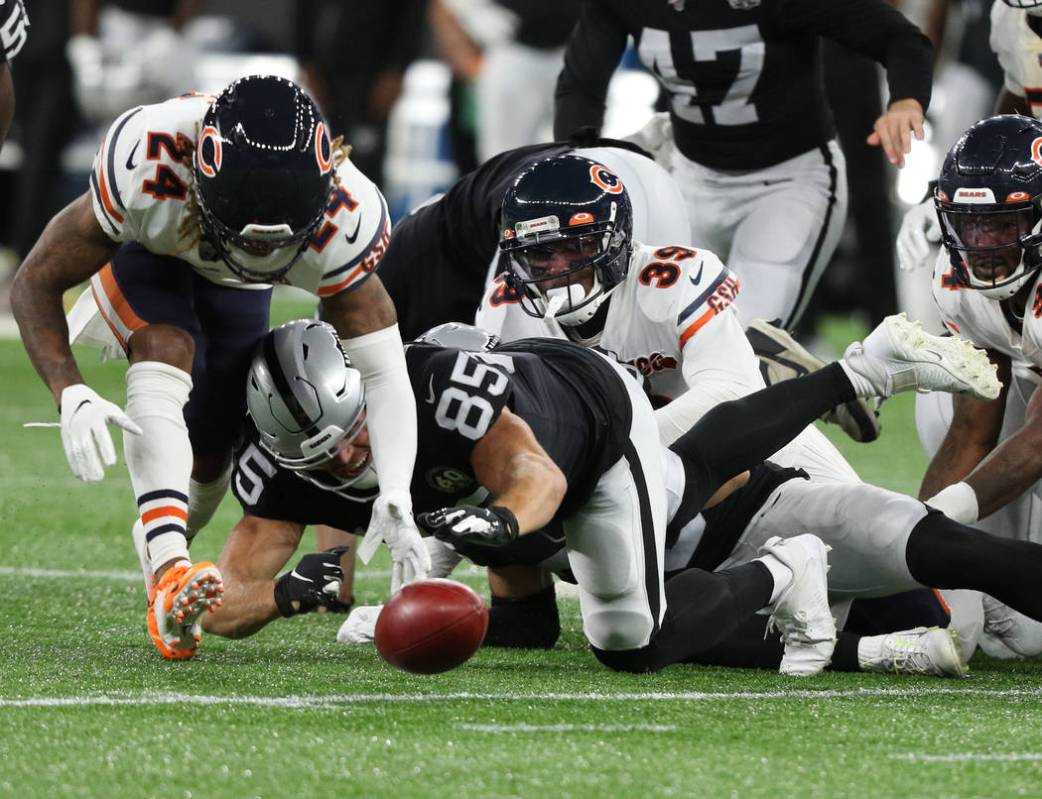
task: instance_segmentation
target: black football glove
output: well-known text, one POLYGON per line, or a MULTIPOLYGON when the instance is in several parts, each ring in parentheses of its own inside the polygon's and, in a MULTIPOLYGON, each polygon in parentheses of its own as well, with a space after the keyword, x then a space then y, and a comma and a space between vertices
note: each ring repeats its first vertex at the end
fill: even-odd
POLYGON ((320 607, 337 612, 346 612, 351 607, 339 601, 338 596, 344 576, 339 560, 346 547, 339 547, 325 551, 304 556, 294 568, 276 581, 274 592, 275 602, 282 616, 287 617, 313 611, 320 607))
POLYGON ((490 547, 506 546, 518 538, 518 523, 514 513, 505 507, 493 505, 489 507, 463 506, 444 508, 430 512, 420 513, 415 517, 418 525, 428 533, 439 539, 450 543, 463 542, 490 547))

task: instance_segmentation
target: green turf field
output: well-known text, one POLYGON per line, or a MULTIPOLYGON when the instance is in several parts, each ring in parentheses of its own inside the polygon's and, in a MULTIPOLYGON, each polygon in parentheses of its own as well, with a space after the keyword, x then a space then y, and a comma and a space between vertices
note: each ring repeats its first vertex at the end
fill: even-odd
MULTIPOLYGON (((69 475, 56 430, 20 428, 23 421, 56 419, 54 408, 16 341, 0 341, 0 426, 0 797, 422 797, 490 799, 550 797, 981 797, 1042 796, 1042 664, 974 660, 972 676, 964 681, 829 674, 802 681, 769 673, 676 666, 656 676, 615 675, 600 667, 585 648, 574 603, 564 602, 562 641, 549 653, 481 652, 463 668, 437 677, 410 677, 384 664, 371 647, 347 648, 333 642, 339 618, 306 616, 273 624, 252 639, 230 642, 206 636, 198 656, 191 662, 166 663, 153 650, 144 628, 144 595, 129 535, 134 505, 124 465, 116 466, 102 484, 83 485, 69 475)), ((839 443, 867 479, 913 492, 924 464, 910 420, 911 400, 901 396, 884 407, 884 438, 873 446, 839 443)), ((123 367, 80 352, 88 382, 111 399, 123 402, 123 367)), ((215 557, 238 509, 229 495, 215 521, 196 541, 195 556, 215 557)), ((380 601, 388 585, 387 560, 382 558, 360 573, 355 595, 363 604, 380 601)), ((481 575, 470 569, 462 577, 480 590, 481 575)))

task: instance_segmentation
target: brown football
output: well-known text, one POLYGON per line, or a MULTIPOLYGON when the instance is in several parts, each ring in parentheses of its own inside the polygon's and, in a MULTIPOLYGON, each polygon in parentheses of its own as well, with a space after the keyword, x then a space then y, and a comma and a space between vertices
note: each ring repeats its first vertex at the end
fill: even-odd
POLYGON ((391 664, 405 671, 420 674, 432 674, 447 671, 460 665, 470 658, 481 645, 488 627, 488 611, 482 598, 470 588, 460 583, 445 579, 430 579, 409 584, 386 603, 377 620, 375 628, 375 644, 380 655, 391 664))

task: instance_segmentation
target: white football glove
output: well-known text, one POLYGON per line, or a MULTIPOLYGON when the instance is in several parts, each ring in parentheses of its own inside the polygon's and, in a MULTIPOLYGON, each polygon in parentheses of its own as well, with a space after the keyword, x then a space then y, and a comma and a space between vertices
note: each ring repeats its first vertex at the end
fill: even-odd
POLYGON ((375 627, 377 619, 384 605, 375 606, 359 606, 352 609, 348 617, 339 628, 336 638, 338 642, 348 644, 359 644, 372 642, 375 637, 375 627))
POLYGON ((379 495, 373 504, 369 526, 365 536, 358 549, 358 557, 367 564, 381 542, 386 543, 393 560, 391 590, 394 595, 403 585, 426 578, 431 566, 429 554, 413 519, 411 499, 407 491, 393 490, 379 495))
POLYGON ((910 272, 922 268, 931 268, 936 257, 935 245, 941 241, 940 224, 932 201, 928 200, 912 207, 905 215, 898 234, 896 243, 899 266, 904 271, 910 272))
POLYGON ((143 431, 119 406, 102 398, 84 383, 67 386, 62 392, 60 402, 62 443, 71 469, 75 476, 84 481, 100 481, 104 476, 104 465, 114 465, 116 461, 115 448, 106 424, 115 424, 133 434, 140 435, 143 431))

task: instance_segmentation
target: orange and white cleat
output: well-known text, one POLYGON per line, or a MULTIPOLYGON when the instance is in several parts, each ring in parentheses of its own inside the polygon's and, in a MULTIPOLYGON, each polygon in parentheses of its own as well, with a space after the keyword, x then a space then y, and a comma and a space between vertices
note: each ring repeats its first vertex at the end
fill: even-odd
POLYGON ((214 611, 222 604, 224 589, 220 572, 213 562, 203 562, 173 566, 166 571, 153 590, 147 615, 148 630, 155 646, 166 659, 173 660, 189 659, 194 656, 201 638, 200 618, 205 611, 214 611))

